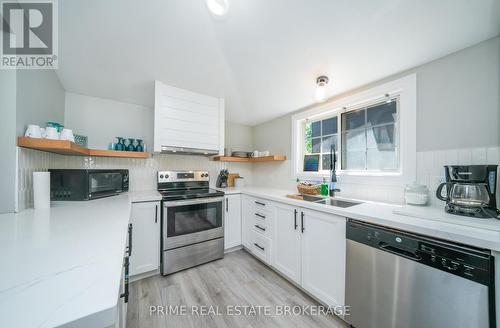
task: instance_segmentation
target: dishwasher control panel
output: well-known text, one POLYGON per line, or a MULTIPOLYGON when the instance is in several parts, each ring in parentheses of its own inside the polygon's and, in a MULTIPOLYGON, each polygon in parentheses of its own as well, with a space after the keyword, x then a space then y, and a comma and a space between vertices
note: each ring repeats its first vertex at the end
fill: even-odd
POLYGON ((492 275, 493 259, 489 251, 452 243, 415 234, 398 230, 372 225, 349 219, 347 223, 346 235, 348 239, 373 247, 383 252, 388 252, 400 257, 426 265, 488 286, 494 278, 492 275))

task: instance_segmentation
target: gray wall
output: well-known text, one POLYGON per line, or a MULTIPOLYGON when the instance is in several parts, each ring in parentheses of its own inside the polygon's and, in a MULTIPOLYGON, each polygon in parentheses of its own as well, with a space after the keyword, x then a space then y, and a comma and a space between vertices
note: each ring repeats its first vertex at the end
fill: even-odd
MULTIPOLYGON (((417 73, 417 152, 425 151, 500 146, 500 37, 496 37, 429 63, 383 79, 335 97, 328 101, 335 101, 342 98, 412 73, 417 73)), ((276 154, 286 154, 290 159, 291 143, 291 113, 274 120, 253 127, 253 147, 260 150, 269 150, 276 154)), ((295 183, 291 179, 291 171, 290 160, 282 163, 274 163, 267 165, 254 166, 254 184, 270 185, 292 189, 295 183)))
POLYGON ((0 130, 0 139, 2 142, 2 156, 0 156, 0 171, 2 175, 0 182, 0 213, 6 213, 13 212, 15 208, 15 185, 17 172, 16 171, 16 70, 2 70, 0 73, 0 115, 1 119, 0 130))
MULTIPOLYGON (((335 97, 328 101, 334 101, 342 98, 412 73, 417 73, 417 151, 422 151, 496 146, 500 144, 500 37, 496 37, 429 63, 383 79, 335 97)), ((289 151, 291 135, 289 131, 291 123, 291 113, 281 118, 254 127, 254 147, 261 149, 268 147, 277 147, 282 151, 289 151), (277 140, 266 140, 260 136, 274 133, 277 140), (283 120, 288 120, 290 124, 284 124, 283 120), (267 128, 272 131, 266 132, 267 128)))
POLYGON ((19 70, 17 76, 17 135, 23 135, 27 125, 31 123, 45 127, 48 121, 52 121, 64 123, 65 91, 54 70, 45 70, 19 70))
POLYGON ((141 138, 147 146, 147 150, 151 151, 153 144, 154 112, 152 108, 101 98, 86 96, 67 92, 65 102, 64 124, 76 134, 86 135, 88 138, 88 144, 89 148, 102 149, 107 149, 110 142, 115 142, 117 136, 122 137, 128 137, 141 138))
POLYGON ((252 127, 245 125, 229 122, 225 121, 225 146, 228 150, 237 151, 253 151, 253 131, 252 127))

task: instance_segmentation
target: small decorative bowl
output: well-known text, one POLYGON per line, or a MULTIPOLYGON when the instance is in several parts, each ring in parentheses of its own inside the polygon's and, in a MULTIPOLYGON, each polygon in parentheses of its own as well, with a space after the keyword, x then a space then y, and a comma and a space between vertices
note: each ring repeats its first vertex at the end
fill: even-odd
POLYGON ((74 134, 75 143, 83 147, 87 147, 88 145, 88 137, 86 136, 74 134))

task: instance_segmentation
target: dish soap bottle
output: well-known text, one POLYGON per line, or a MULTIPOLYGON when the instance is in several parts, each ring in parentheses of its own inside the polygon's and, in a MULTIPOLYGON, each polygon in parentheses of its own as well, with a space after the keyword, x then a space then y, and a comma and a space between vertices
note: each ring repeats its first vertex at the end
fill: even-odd
POLYGON ((323 181, 321 185, 321 195, 324 196, 328 196, 329 194, 329 188, 325 178, 323 176, 323 181))

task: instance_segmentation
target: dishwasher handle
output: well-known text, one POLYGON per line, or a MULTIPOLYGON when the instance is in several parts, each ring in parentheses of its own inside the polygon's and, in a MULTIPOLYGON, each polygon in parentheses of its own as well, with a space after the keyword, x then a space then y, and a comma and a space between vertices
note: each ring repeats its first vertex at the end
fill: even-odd
POLYGON ((385 242, 379 242, 378 245, 379 249, 411 260, 416 261, 421 261, 422 257, 416 253, 396 247, 389 244, 385 242))

